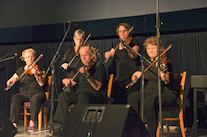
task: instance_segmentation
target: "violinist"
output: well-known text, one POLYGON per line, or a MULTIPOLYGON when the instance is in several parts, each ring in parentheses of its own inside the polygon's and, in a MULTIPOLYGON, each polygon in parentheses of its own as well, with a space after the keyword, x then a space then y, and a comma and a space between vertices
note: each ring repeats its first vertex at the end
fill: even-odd
MULTIPOLYGON (((113 103, 118 104, 126 104, 127 102, 127 97, 131 92, 132 91, 139 89, 139 85, 138 81, 135 85, 127 89, 125 88, 127 84, 131 81, 130 77, 137 69, 140 65, 140 61, 138 56, 135 52, 130 49, 126 48, 121 42, 119 42, 114 46, 109 51, 105 52, 105 56, 106 60, 110 58, 113 58, 112 63, 110 67, 109 68, 109 74, 111 73, 115 74, 114 82, 112 92, 112 97, 114 101, 113 103)), ((125 23, 121 23, 117 26, 116 30, 116 34, 117 33, 120 39, 121 39, 133 49, 137 52, 139 51, 138 41, 131 36, 131 32, 128 31, 132 28, 129 24, 125 23)))
MULTIPOLYGON (((159 106, 158 91, 158 71, 157 67, 151 66, 144 74, 145 81, 144 96, 144 114, 148 127, 149 132, 151 137, 155 137, 158 123, 158 110, 159 106)), ((168 60, 166 54, 162 54, 164 55, 160 57, 161 63, 160 71, 161 79, 161 94, 162 106, 165 107, 172 105, 176 103, 177 97, 176 92, 173 91, 173 85, 172 87, 173 82, 172 71, 172 66, 170 62, 168 60)), ((157 56, 157 38, 154 36, 147 38, 144 43, 145 48, 150 59, 153 63, 157 56)), ((129 95, 127 103, 139 114, 140 102, 140 93, 141 92, 137 91, 129 95)), ((131 78, 133 82, 136 79, 141 77, 141 71, 138 71, 134 72, 131 78)), ((159 48, 161 52, 164 50, 163 46, 161 41, 158 43, 160 43, 159 48)), ((144 64, 145 68, 149 66, 150 64, 146 62, 144 62, 144 64)))
MULTIPOLYGON (((19 120, 20 108, 21 105, 23 105, 23 102, 30 102, 30 119, 29 126, 27 132, 30 133, 35 131, 35 123, 34 123, 37 119, 37 114, 38 114, 41 103, 45 101, 45 93, 43 89, 43 86, 45 82, 45 78, 44 77, 45 71, 43 71, 39 68, 35 67, 37 68, 31 68, 30 71, 31 74, 26 74, 22 76, 19 80, 20 84, 19 93, 14 94, 11 99, 10 114, 10 119, 16 129, 19 120)), ((22 53, 22 57, 23 57, 26 64, 25 66, 20 67, 12 77, 6 83, 8 87, 11 83, 13 83, 17 82, 18 77, 34 63, 36 56, 36 52, 34 49, 30 48, 29 49, 25 49, 22 53)))
POLYGON ((63 123, 66 119, 66 118, 70 104, 89 104, 94 103, 92 104, 106 103, 106 72, 105 68, 103 64, 97 61, 94 62, 94 58, 91 47, 86 46, 82 46, 79 51, 81 60, 84 65, 83 66, 79 68, 79 72, 77 76, 74 80, 67 78, 68 79, 64 82, 65 86, 74 86, 75 84, 79 84, 79 88, 75 91, 71 92, 62 92, 59 97, 59 101, 54 119, 54 121, 60 122, 61 126, 62 126, 67 123, 63 123))

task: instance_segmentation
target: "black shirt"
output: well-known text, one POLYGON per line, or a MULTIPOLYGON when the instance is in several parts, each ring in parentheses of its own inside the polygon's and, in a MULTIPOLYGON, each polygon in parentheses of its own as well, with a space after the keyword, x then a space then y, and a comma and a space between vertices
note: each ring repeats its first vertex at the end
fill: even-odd
POLYGON ((85 77, 84 74, 79 73, 79 74, 75 80, 77 82, 79 82, 80 88, 79 86, 78 92, 91 92, 97 95, 99 95, 99 93, 97 92, 101 92, 105 94, 106 92, 106 71, 104 65, 99 62, 95 62, 95 63, 88 71, 93 78, 98 81, 102 83, 102 84, 101 88, 97 91, 92 87, 85 77))
MULTIPOLYGON (((38 92, 40 92, 44 93, 44 91, 42 87, 38 84, 35 77, 33 76, 35 75, 30 75, 26 74, 24 75, 19 79, 20 85, 20 90, 19 88, 20 93, 23 93, 27 95, 32 95, 38 92)), ((20 67, 16 72, 16 73, 19 77, 24 71, 24 67, 20 67)))
POLYGON ((67 72, 68 72, 67 75, 68 78, 72 78, 74 75, 83 64, 82 63, 80 59, 79 55, 76 55, 74 49, 75 48, 70 48, 72 49, 68 49, 65 54, 63 58, 60 63, 60 67, 63 63, 70 63, 70 62, 73 58, 73 57, 75 58, 70 65, 69 67, 68 65, 67 72))
MULTIPOLYGON (((123 48, 122 50, 119 50, 119 47, 115 52, 114 56, 115 64, 116 72, 115 81, 124 81, 131 78, 132 74, 138 69, 140 65, 140 61, 139 57, 138 57, 134 59, 133 59, 129 56, 127 50, 123 48)), ((129 44, 129 46, 133 48, 133 46, 137 45, 138 47, 138 42, 137 40, 133 38, 129 44)), ((114 48, 121 42, 119 42, 112 48, 116 49, 114 48)))

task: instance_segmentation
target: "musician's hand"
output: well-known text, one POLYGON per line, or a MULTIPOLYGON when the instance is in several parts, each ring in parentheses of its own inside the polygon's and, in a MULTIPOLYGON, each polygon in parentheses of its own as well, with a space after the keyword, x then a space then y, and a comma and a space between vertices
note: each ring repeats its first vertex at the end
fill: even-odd
POLYGON ((142 74, 142 72, 138 71, 137 71, 134 73, 133 74, 131 78, 132 82, 133 81, 140 78, 142 74))
POLYGON ((37 75, 38 75, 39 70, 32 68, 31 71, 32 74, 37 75))
POLYGON ((8 85, 9 87, 10 83, 15 83, 17 81, 18 77, 13 77, 9 79, 6 84, 7 84, 7 87, 8 85))
POLYGON ((106 52, 105 53, 105 59, 109 59, 111 57, 111 53, 112 52, 108 51, 106 52))
POLYGON ((83 67, 79 68, 79 72, 83 74, 87 72, 87 68, 85 66, 81 66, 83 67))
MULTIPOLYGON (((161 80, 163 81, 169 80, 169 72, 167 70, 165 73, 162 71, 160 71, 161 80)), ((169 82, 170 81, 168 81, 168 82, 169 82)))
POLYGON ((161 80, 164 81, 165 79, 164 75, 165 75, 161 70, 160 72, 161 80))
POLYGON ((69 86, 73 86, 77 83, 76 82, 68 78, 64 78, 62 81, 62 82, 65 86, 65 87, 69 86))
POLYGON ((68 64, 66 63, 64 63, 60 66, 64 69, 67 70, 68 66, 68 64))

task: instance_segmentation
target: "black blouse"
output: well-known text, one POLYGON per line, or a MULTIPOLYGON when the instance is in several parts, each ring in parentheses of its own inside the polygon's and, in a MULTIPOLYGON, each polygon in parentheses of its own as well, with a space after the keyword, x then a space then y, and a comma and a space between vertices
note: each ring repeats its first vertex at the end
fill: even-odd
MULTIPOLYGON (((19 79, 20 85, 20 87, 19 92, 22 93, 26 94, 27 95, 32 95, 36 93, 40 92, 44 93, 44 91, 42 87, 38 84, 35 77, 34 76, 34 75, 25 74, 24 76, 19 79)), ((16 73, 19 77, 24 71, 24 67, 20 67, 16 72, 16 73)))

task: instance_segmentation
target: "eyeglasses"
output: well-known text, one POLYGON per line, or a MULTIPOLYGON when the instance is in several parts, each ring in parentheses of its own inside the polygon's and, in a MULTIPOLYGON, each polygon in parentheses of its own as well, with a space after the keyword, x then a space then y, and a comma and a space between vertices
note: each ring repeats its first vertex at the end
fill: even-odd
POLYGON ((118 33, 124 33, 129 31, 127 30, 122 30, 118 31, 118 33))
POLYGON ((25 59, 29 59, 32 58, 32 59, 36 57, 33 56, 29 56, 25 57, 25 59))
POLYGON ((79 41, 83 41, 83 38, 75 38, 75 40, 79 41))

